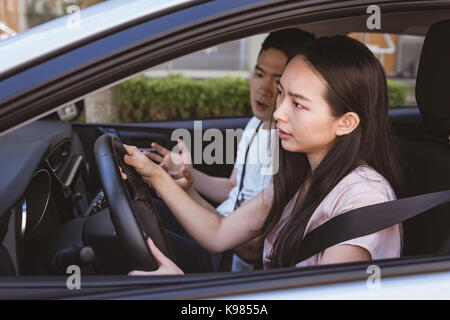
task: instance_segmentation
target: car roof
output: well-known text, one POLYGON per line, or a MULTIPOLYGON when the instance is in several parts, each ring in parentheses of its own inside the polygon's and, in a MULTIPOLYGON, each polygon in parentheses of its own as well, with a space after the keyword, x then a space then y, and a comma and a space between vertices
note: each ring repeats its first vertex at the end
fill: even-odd
POLYGON ((175 8, 181 5, 187 5, 200 1, 190 0, 115 0, 113 1, 106 1, 82 10, 77 13, 66 15, 33 28, 6 40, 0 42, 0 57, 8 57, 8 59, 0 59, 0 75, 16 68, 27 64, 44 55, 50 54, 74 44, 80 43, 101 34, 106 31, 111 31, 121 26, 148 16, 162 13, 172 8, 175 8), (79 24, 75 19, 79 16, 79 24))

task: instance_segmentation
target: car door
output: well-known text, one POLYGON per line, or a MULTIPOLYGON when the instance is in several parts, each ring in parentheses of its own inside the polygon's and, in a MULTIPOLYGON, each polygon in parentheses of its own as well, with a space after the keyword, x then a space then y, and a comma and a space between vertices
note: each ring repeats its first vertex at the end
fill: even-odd
MULTIPOLYGON (((77 122, 73 123, 73 130, 77 133, 81 140, 86 151, 86 155, 88 163, 95 164, 94 152, 93 147, 97 138, 103 134, 108 133, 113 134, 119 137, 123 143, 136 146, 143 149, 151 148, 150 143, 155 142, 170 150, 175 146, 177 138, 175 135, 177 131, 183 130, 191 136, 191 150, 199 150, 202 157, 198 157, 201 161, 194 161, 194 167, 207 174, 219 177, 229 177, 233 168, 233 163, 236 155, 238 140, 238 134, 234 137, 233 148, 227 148, 225 142, 222 146, 222 156, 212 163, 205 161, 203 155, 206 147, 213 142, 205 138, 205 132, 209 130, 214 130, 225 138, 227 134, 238 132, 238 129, 243 129, 251 117, 249 116, 237 117, 192 120, 180 120, 134 123, 106 124, 93 124, 81 122, 77 122), (229 160, 233 158, 233 162, 229 160)), ((95 180, 91 182, 92 189, 96 189, 100 187, 100 181, 95 180)), ((91 166, 91 177, 98 177, 96 166, 91 166)))
MULTIPOLYGON (((170 19, 159 18, 142 27, 133 29, 143 38, 135 39, 131 44, 127 43, 131 32, 86 42, 63 55, 57 57, 51 56, 43 67, 32 66, 11 77, 4 75, 2 86, 0 128, 2 133, 14 127, 48 112, 103 86, 131 75, 164 60, 175 52, 180 55, 206 47, 212 43, 243 37, 242 33, 251 34, 307 21, 316 21, 331 17, 348 16, 360 9, 360 15, 364 14, 369 1, 354 1, 349 8, 340 8, 339 2, 311 1, 273 3, 268 1, 259 8, 250 1, 244 1, 248 7, 243 15, 224 14, 228 11, 234 12, 237 1, 223 1, 219 3, 222 7, 211 13, 209 18, 205 13, 215 2, 209 2, 188 12, 182 17, 202 17, 202 28, 195 29, 191 20, 186 18, 186 33, 174 28, 173 34, 155 24, 162 26, 170 19), (81 48, 86 59, 77 63, 67 63, 80 56, 81 48), (34 84, 23 81, 33 75, 40 75, 34 84), (121 53, 113 57, 98 48, 121 53), (149 38, 147 30, 151 30, 159 37, 149 38), (144 40, 148 38, 146 51, 142 52, 144 40), (221 35, 216 38, 210 38, 213 31, 221 35), (41 71, 53 70, 53 74, 41 71), (153 40, 161 38, 159 43, 153 40)), ((126 278, 86 278, 81 292, 67 291, 66 278, 50 279, 21 279, 21 283, 15 279, 2 281, 2 289, 11 297, 15 287, 18 296, 57 298, 72 296, 95 298, 200 298, 235 297, 241 294, 255 292, 275 293, 269 298, 276 298, 277 291, 295 288, 318 287, 334 282, 348 282, 367 279, 365 262, 341 266, 326 266, 305 270, 292 269, 267 271, 250 275, 210 275, 194 277, 160 279, 156 278, 139 281, 140 288, 133 287, 138 280, 126 278), (104 295, 96 293, 89 296, 88 286, 101 290, 104 295), (51 295, 51 290, 58 290, 59 295, 51 295), (357 277, 350 276, 351 271, 357 273, 357 277), (171 287, 164 287, 169 282, 171 287)), ((169 143, 172 128, 193 128, 194 123, 184 120, 181 126, 168 122, 137 124, 110 124, 106 126, 97 124, 74 124, 74 128, 82 138, 84 144, 92 147, 96 137, 113 129, 127 142, 141 146, 147 146, 147 139, 160 139, 169 143)), ((383 276, 389 277, 438 272, 443 276, 448 275, 448 257, 433 257, 426 261, 411 258, 400 261, 389 261, 377 264, 383 268, 383 276), (389 273, 389 266, 394 267, 398 273, 389 273)), ((393 11, 402 9, 401 2, 382 1, 384 9, 393 11)), ((426 1, 410 1, 407 9, 426 7, 426 1)), ((167 17, 175 17, 180 25, 180 15, 167 17)), ((237 127, 244 126, 245 119, 237 127)), ((441 290, 436 284, 433 289, 441 290)), ((202 130, 210 127, 205 124, 202 130)), ((418 283, 411 279, 410 283, 418 283)))

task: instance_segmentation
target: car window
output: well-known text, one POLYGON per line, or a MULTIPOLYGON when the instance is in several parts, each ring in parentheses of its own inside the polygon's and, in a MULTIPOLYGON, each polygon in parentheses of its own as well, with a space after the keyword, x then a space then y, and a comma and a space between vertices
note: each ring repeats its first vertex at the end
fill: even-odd
MULTIPOLYGON (((218 45, 173 60, 154 67, 109 89, 90 95, 84 100, 85 112, 80 116, 80 121, 99 122, 116 122, 123 123, 157 121, 242 116, 251 116, 249 81, 256 61, 260 46, 266 34, 262 34, 218 45), (108 114, 111 118, 103 118, 108 114), (109 110, 105 113, 105 108, 109 110)), ((390 108, 417 107, 414 91, 420 54, 424 40, 424 36, 419 36, 373 33, 352 33, 348 35, 366 44, 377 57, 383 66, 388 80, 388 99, 390 108)))
POLYGON ((207 118, 216 118, 252 115, 250 100, 250 77, 252 76, 261 44, 267 34, 263 34, 221 44, 181 57, 154 67, 111 88, 92 94, 84 99, 85 113, 81 116, 80 121, 99 122, 117 122, 122 123, 156 121, 207 118), (116 114, 115 118, 107 119, 96 119, 105 116, 105 108, 110 108, 109 114, 116 114))
POLYGON ((389 107, 393 108, 404 107, 417 107, 417 103, 415 99, 415 86, 420 56, 424 40, 424 36, 401 35, 382 33, 352 33, 348 35, 357 39, 367 45, 383 65, 388 81, 389 107))

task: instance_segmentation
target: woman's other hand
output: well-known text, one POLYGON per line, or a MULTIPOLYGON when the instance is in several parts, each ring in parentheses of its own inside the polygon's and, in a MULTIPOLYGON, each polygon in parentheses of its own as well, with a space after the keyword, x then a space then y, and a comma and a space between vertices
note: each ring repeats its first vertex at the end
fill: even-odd
POLYGON ((135 276, 141 276, 164 275, 181 275, 185 273, 172 261, 161 252, 156 246, 150 238, 147 238, 147 243, 151 252, 159 265, 158 269, 154 271, 141 271, 135 270, 130 272, 128 275, 135 276))
POLYGON ((184 143, 180 138, 178 141, 178 151, 174 152, 167 149, 156 143, 152 143, 151 145, 159 154, 147 151, 143 152, 147 157, 155 161, 165 170, 172 176, 176 175, 180 176, 183 166, 186 170, 190 170, 192 167, 192 163, 191 154, 184 143))

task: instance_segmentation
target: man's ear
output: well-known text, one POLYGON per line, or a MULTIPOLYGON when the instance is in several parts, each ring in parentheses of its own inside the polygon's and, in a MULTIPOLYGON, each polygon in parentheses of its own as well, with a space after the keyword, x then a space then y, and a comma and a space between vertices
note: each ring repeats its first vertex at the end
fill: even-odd
POLYGON ((360 119, 357 113, 353 112, 348 112, 341 116, 338 120, 338 125, 336 130, 336 134, 337 136, 341 136, 349 134, 355 130, 358 126, 360 122, 360 119))

